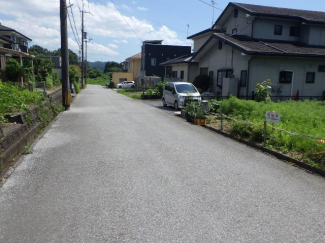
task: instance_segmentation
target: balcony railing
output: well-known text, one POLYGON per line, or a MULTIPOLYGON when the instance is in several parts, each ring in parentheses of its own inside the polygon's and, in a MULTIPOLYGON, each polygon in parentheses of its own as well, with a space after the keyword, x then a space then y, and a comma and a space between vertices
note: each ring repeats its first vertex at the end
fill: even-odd
POLYGON ((27 53, 28 53, 28 47, 21 44, 16 43, 14 44, 4 44, 3 47, 9 49, 17 51, 21 51, 27 53))

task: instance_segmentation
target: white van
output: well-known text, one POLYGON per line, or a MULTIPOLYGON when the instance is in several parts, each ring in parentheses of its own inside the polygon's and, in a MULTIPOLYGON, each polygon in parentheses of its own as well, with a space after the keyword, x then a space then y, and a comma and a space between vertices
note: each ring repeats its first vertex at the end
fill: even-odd
POLYGON ((188 98, 189 96, 191 100, 197 101, 201 101, 201 96, 194 85, 190 83, 182 82, 168 82, 164 87, 162 100, 163 104, 163 106, 172 105, 177 111, 179 108, 183 108, 185 104, 185 100, 190 99, 188 98))

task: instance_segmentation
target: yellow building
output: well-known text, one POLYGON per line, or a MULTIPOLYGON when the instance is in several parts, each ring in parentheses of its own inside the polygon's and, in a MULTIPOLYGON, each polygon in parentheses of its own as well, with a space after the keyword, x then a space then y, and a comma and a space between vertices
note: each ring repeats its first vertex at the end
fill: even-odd
POLYGON ((119 72, 116 72, 112 73, 112 80, 116 86, 119 83, 126 81, 131 81, 135 80, 133 78, 133 73, 119 72))
POLYGON ((139 77, 140 70, 141 66, 141 53, 139 53, 126 59, 123 63, 123 68, 126 72, 134 74, 133 75, 133 79, 131 80, 135 80, 135 78, 139 77))

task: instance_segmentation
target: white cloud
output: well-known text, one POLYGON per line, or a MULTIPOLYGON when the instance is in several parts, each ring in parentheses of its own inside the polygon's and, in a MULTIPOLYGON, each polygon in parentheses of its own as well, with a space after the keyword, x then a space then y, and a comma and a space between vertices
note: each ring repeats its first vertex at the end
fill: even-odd
POLYGON ((108 44, 108 47, 116 49, 117 47, 118 49, 118 46, 114 44, 108 44))
POLYGON ((131 11, 131 8, 128 6, 124 4, 123 5, 122 3, 121 8, 127 9, 125 10, 131 11))
POLYGON ((134 4, 138 3, 136 1, 132 1, 133 5, 134 4))
MULTIPOLYGON (((89 4, 90 11, 95 15, 85 14, 85 30, 93 40, 88 45, 89 53, 95 53, 99 56, 100 52, 105 55, 114 56, 118 57, 119 53, 115 50, 117 47, 113 44, 108 45, 104 43, 110 40, 116 43, 127 44, 130 42, 139 41, 134 32, 143 40, 150 39, 163 39, 165 44, 188 45, 188 41, 183 41, 179 39, 177 33, 164 25, 157 29, 149 22, 132 16, 121 16, 112 3, 107 2, 106 5, 95 3, 92 0, 89 4)), ((60 29, 59 6, 59 1, 47 0, 18 0, 12 1, 4 0, 0 0, 0 21, 2 24, 15 29, 25 35, 33 39, 32 45, 37 44, 49 49, 56 49, 60 47, 60 29), (9 20, 4 16, 10 16, 9 20)), ((78 2, 81 8, 81 1, 71 0, 72 7, 68 9, 69 15, 74 26, 71 11, 72 10, 78 34, 80 38, 81 17, 78 7, 78 2)), ((78 52, 78 45, 73 34, 68 20, 69 42, 69 48, 73 49, 78 52)), ((86 9, 88 9, 88 1, 84 0, 86 9)), ((133 0, 133 4, 138 3, 133 0)), ((140 50, 134 50, 135 53, 140 50)))
POLYGON ((137 10, 142 11, 147 11, 148 9, 149 8, 141 7, 137 7, 137 10))

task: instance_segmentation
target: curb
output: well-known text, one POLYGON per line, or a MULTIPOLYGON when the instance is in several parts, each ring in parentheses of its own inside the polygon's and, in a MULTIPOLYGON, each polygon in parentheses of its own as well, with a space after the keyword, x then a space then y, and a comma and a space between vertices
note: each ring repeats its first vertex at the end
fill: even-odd
POLYGON ((214 128, 204 125, 204 128, 222 135, 226 137, 230 138, 246 145, 253 148, 272 155, 281 160, 284 161, 292 163, 298 167, 299 167, 313 173, 321 176, 325 178, 325 171, 320 169, 315 168, 307 164, 295 159, 282 154, 264 147, 263 147, 252 142, 241 139, 236 138, 230 134, 224 132, 214 128))

